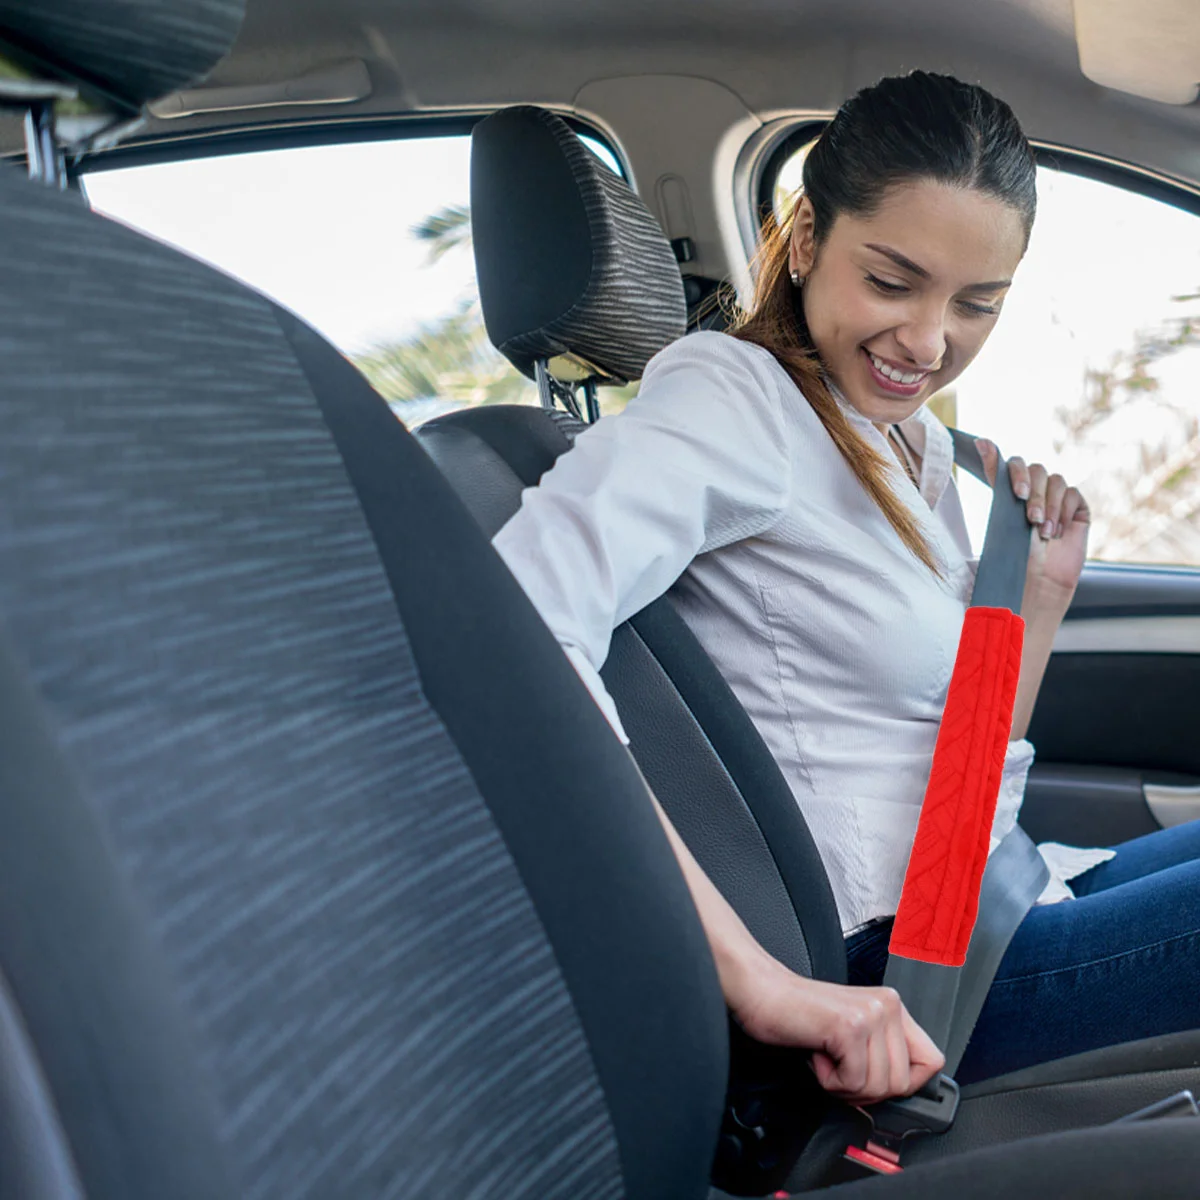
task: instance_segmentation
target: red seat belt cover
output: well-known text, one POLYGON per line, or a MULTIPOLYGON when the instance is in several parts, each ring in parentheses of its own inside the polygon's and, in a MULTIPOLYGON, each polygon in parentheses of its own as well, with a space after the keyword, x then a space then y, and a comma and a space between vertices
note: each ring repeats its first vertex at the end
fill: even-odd
POLYGON ((961 967, 977 917, 980 886, 989 851, 990 838, 1012 721, 1025 627, 1022 618, 1006 608, 972 607, 967 610, 935 749, 932 767, 889 946, 890 953, 933 964, 961 967))

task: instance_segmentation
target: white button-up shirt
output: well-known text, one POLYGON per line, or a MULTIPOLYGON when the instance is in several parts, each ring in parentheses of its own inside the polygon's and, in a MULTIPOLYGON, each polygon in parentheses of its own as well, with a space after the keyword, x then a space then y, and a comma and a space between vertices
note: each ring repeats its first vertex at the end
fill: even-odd
MULTIPOLYGON (((615 704, 598 676, 614 627, 666 592, 746 709, 775 757, 811 830, 830 877, 844 931, 896 911, 975 571, 952 471, 953 446, 946 428, 923 407, 901 425, 902 432, 921 457, 919 490, 896 461, 875 425, 847 405, 843 408, 863 437, 894 464, 892 485, 917 519, 939 565, 940 578, 913 556, 863 488, 791 378, 767 351, 719 332, 686 336, 660 353, 647 367, 639 394, 619 416, 606 418, 583 433, 536 488, 524 491, 521 509, 494 539, 497 547, 622 739, 626 739, 615 704)), ((1033 748, 1025 740, 1008 747, 993 831, 993 847, 1016 822, 1033 748)), ((1052 879, 1042 901, 1070 896, 1064 882, 1112 853, 1045 846, 1052 879)))

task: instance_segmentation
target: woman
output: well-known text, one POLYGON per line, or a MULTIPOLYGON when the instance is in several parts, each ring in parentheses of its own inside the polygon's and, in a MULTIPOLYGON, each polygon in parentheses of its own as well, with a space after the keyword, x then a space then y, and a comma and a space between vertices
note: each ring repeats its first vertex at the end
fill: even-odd
MULTIPOLYGON (((732 1011, 762 1040, 811 1047, 819 1081, 833 1093, 858 1101, 909 1092, 941 1067, 940 1055, 880 979, 973 577, 948 434, 923 404, 967 367, 989 337, 1028 242, 1036 206, 1034 158, 1011 110, 985 90, 919 71, 864 90, 844 104, 805 160, 803 193, 784 227, 767 229, 753 307, 732 334, 687 336, 655 357, 627 411, 586 431, 494 541, 622 738, 619 717, 597 674, 614 627, 667 590, 763 734, 794 793, 828 869, 846 937, 854 988, 798 979, 758 947, 662 817, 698 904, 732 1011)), ((958 1074, 962 1082, 1093 1047, 1197 1025, 1200 1006, 1200 831, 1181 826, 1110 851, 1043 846, 1052 882, 1013 940, 958 1074)), ((1024 606, 1026 634, 1013 726, 993 832, 993 846, 1015 823, 1033 750, 1024 737, 1056 630, 1071 600, 1085 559, 1089 510, 1080 492, 1041 466, 1013 459, 1012 483, 1034 528, 1024 606)), ((980 444, 994 470, 996 448, 980 444)))

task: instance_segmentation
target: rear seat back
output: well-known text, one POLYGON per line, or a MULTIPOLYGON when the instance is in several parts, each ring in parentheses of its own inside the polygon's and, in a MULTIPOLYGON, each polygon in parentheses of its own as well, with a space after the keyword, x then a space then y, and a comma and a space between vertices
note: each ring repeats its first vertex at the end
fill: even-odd
MULTIPOLYGON (((68 1194, 28 1182, 61 1168, 76 1193, 103 1200, 354 1197, 703 1197, 727 1070, 724 1011, 710 956, 684 884, 635 770, 508 573, 427 457, 347 362, 303 324, 232 280, 101 217, 0 167, 0 420, 0 790, 6 819, 0 854, 0 1198, 68 1194)), ((194 27, 204 46, 230 0, 42 0, 23 9, 19 35, 66 74, 104 81, 109 58, 96 30, 132 30, 147 61, 169 55, 194 27), (86 26, 96 35, 61 43, 57 33, 86 26)))
MULTIPOLYGON (((475 126, 472 155, 473 233, 482 305, 489 332, 518 368, 532 375, 537 358, 570 376, 580 361, 590 363, 601 377, 636 378, 654 353, 683 333, 682 284, 669 244, 634 192, 581 146, 565 122, 541 109, 522 107, 502 111, 475 126), (630 342, 628 318, 597 327, 593 314, 630 310, 639 336, 630 342), (572 187, 578 195, 573 207, 563 198, 572 187)), ((662 598, 616 630, 602 674, 617 704, 639 766, 695 856, 765 947, 798 972, 841 983, 846 975, 844 944, 828 877, 792 794, 759 733, 669 599, 662 598)), ((416 434, 490 537, 518 510, 522 487, 534 486, 585 427, 559 411, 513 406, 490 406, 448 414, 422 425, 416 434)))

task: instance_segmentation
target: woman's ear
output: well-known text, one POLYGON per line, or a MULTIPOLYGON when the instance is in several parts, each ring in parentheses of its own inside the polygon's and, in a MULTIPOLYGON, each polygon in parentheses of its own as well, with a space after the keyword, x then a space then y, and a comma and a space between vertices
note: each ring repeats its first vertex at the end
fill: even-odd
POLYGON ((811 272, 815 259, 814 212, 811 202, 807 196, 802 195, 797 201, 793 218, 789 252, 789 273, 804 279, 811 272))

